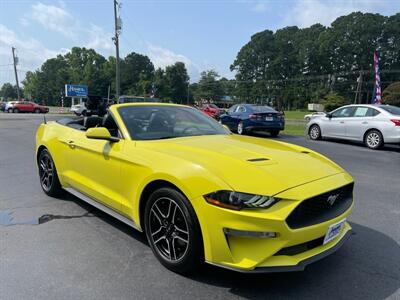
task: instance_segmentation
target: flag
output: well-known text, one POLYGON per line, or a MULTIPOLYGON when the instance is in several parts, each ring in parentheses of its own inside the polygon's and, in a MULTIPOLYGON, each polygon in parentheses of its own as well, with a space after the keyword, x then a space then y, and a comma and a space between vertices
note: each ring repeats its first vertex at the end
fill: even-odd
POLYGON ((373 63, 375 75, 374 82, 374 87, 372 100, 372 104, 381 104, 381 84, 379 70, 379 57, 377 52, 375 50, 373 60, 374 60, 373 63))

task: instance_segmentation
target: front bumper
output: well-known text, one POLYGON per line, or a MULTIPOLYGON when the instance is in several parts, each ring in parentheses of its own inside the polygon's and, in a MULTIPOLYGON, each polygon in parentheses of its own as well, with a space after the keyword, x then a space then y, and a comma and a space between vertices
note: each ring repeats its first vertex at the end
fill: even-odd
POLYGON ((289 228, 285 220, 301 201, 337 188, 352 182, 352 178, 347 174, 341 173, 336 175, 327 177, 286 191, 276 196, 285 199, 294 199, 296 200, 282 200, 269 209, 233 211, 208 204, 204 199, 200 197, 192 201, 198 217, 203 235, 205 258, 208 263, 243 272, 274 272, 302 270, 308 264, 324 257, 337 250, 347 238, 351 230, 350 225, 346 222, 340 234, 330 242, 318 245, 294 254, 281 254, 283 249, 297 246, 324 237, 330 225, 337 223, 347 217, 350 213, 353 205, 339 216, 322 223, 296 229, 289 228), (224 233, 224 228, 246 231, 261 232, 276 232, 278 237, 268 238, 229 235, 224 233), (297 200, 296 196, 302 198, 297 200))

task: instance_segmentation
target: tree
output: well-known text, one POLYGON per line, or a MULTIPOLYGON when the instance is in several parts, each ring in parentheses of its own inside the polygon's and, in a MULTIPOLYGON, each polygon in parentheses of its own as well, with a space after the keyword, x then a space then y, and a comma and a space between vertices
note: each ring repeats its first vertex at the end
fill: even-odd
POLYGON ((388 104, 398 106, 400 106, 400 81, 390 84, 383 92, 382 95, 382 100, 384 104, 388 104))
POLYGON ((201 77, 196 87, 197 87, 194 96, 196 100, 204 99, 211 100, 216 100, 224 94, 221 82, 217 80, 220 76, 215 70, 211 69, 206 71, 201 72, 201 77))
POLYGON ((154 65, 147 56, 132 52, 125 57, 120 63, 121 69, 121 94, 130 94, 140 96, 147 96, 150 94, 151 86, 154 76, 154 65))
POLYGON ((254 34, 249 42, 240 49, 235 60, 231 66, 231 70, 236 72, 236 83, 235 94, 241 101, 258 102, 274 100, 278 106, 293 107, 305 107, 306 103, 318 99, 319 91, 330 91, 335 92, 347 99, 353 99, 357 86, 357 81, 360 71, 363 71, 362 100, 366 103, 369 97, 368 91, 372 91, 373 74, 372 61, 373 53, 376 49, 381 54, 382 84, 383 89, 389 83, 400 79, 400 13, 389 17, 376 14, 356 12, 338 18, 328 27, 317 24, 307 28, 287 27, 274 32, 267 30, 254 34))
POLYGON ((345 100, 345 98, 341 96, 336 93, 332 92, 328 93, 321 102, 324 105, 325 111, 331 111, 344 105, 349 104, 349 102, 345 100))
MULTIPOLYGON (((3 97, 5 100, 10 99, 17 99, 17 88, 15 84, 14 86, 10 83, 4 83, 1 88, 0 91, 0 97, 3 97)), ((23 93, 23 89, 20 88, 20 94, 22 97, 23 93)))
POLYGON ((166 99, 172 101, 179 103, 185 103, 187 102, 189 82, 189 77, 187 73, 187 70, 183 62, 177 62, 173 65, 167 66, 165 70, 166 90, 167 90, 166 99))

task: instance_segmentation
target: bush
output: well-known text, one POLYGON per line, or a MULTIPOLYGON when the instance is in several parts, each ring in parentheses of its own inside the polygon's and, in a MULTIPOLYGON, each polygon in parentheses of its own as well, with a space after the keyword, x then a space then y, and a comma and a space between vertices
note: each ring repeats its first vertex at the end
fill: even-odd
POLYGON ((344 105, 349 104, 349 102, 345 100, 345 98, 341 96, 334 92, 330 92, 325 96, 321 102, 321 104, 323 104, 325 108, 325 111, 329 112, 335 109, 344 105))
POLYGON ((398 106, 400 106, 400 81, 390 84, 383 92, 382 95, 382 101, 384 104, 388 104, 398 106))

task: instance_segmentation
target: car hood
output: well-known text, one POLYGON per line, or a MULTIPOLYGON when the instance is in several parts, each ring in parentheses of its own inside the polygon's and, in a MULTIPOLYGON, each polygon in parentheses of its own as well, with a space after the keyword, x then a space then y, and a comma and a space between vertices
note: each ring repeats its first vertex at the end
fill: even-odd
POLYGON ((177 138, 140 143, 136 146, 150 148, 152 150, 183 159, 197 166, 205 169, 222 179, 235 191, 270 195, 274 195, 290 188, 333 175, 344 172, 342 168, 323 156, 309 149, 295 145, 266 139, 240 136, 233 135, 215 135, 177 138))

